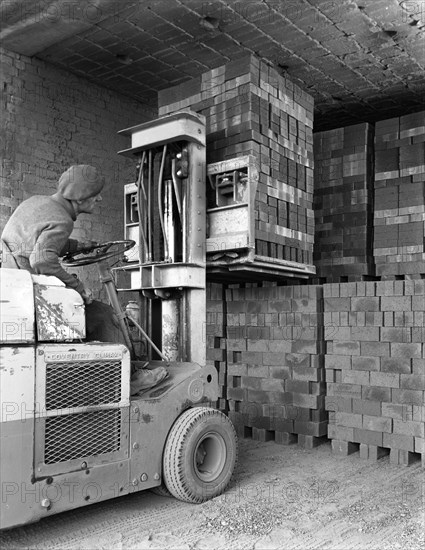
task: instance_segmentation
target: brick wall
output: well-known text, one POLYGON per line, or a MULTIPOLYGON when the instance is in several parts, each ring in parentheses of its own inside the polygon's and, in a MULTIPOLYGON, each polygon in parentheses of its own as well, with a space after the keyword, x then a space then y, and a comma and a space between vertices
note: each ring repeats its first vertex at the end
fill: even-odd
MULTIPOLYGON (((92 216, 84 215, 76 221, 75 238, 92 238, 99 241, 123 238, 123 184, 134 180, 135 165, 130 159, 116 155, 117 151, 127 147, 127 139, 117 135, 117 131, 131 125, 154 118, 158 115, 131 100, 36 59, 23 56, 1 49, 0 56, 2 80, 1 85, 4 95, 2 106, 2 133, 4 141, 0 171, 1 196, 0 203, 0 232, 15 207, 23 200, 35 194, 49 195, 54 192, 59 175, 71 164, 89 163, 101 169, 107 180, 107 187, 102 194, 103 201, 92 216)), ((95 267, 86 267, 78 275, 95 289, 95 294, 100 291, 95 267)))
MULTIPOLYGON (((247 155, 253 155, 258 169, 259 180, 256 193, 253 215, 255 219, 255 249, 257 255, 270 258, 312 264, 314 223, 313 205, 313 98, 265 62, 252 54, 207 72, 189 82, 158 92, 159 114, 163 115, 188 108, 206 116, 207 163, 215 163, 247 155)), ((213 199, 208 207, 213 208, 218 206, 213 199)))
POLYGON ((232 285, 226 290, 227 324, 227 395, 230 416, 240 434, 262 440, 274 440, 279 443, 290 443, 298 440, 299 444, 310 447, 316 445, 320 437, 327 434, 327 415, 324 408, 323 324, 321 309, 322 299, 322 287, 313 285, 277 286, 271 283, 263 288, 253 284, 243 288, 232 285))
POLYGON ((376 123, 375 138, 374 235, 373 251, 376 264, 376 274, 382 276, 417 276, 425 273, 425 111, 413 114, 378 122, 376 123))
POLYGON ((391 463, 409 464, 415 452, 425 458, 425 351, 424 298, 425 280, 362 282, 324 285, 324 318, 327 347, 325 362, 327 388, 326 407, 330 414, 328 434, 335 452, 346 454, 359 450, 364 458, 375 459, 389 451, 391 463))
POLYGON ((374 275, 372 240, 373 198, 373 130, 370 124, 364 123, 352 126, 314 133, 314 156, 315 160, 314 183, 314 203, 315 225, 314 260, 317 270, 317 276, 329 282, 340 282, 339 277, 361 276, 374 275))

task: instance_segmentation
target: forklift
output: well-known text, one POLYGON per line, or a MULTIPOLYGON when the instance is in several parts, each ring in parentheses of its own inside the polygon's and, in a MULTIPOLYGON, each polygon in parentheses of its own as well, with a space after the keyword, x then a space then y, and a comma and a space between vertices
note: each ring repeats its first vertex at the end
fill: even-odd
POLYGON ((237 440, 234 428, 227 416, 215 407, 219 395, 218 372, 206 363, 206 274, 205 247, 206 221, 205 190, 206 171, 205 152, 205 118, 192 112, 181 112, 124 130, 122 134, 131 136, 131 148, 119 153, 132 157, 136 163, 136 181, 124 186, 125 240, 107 242, 63 258, 63 265, 73 267, 97 263, 100 278, 119 320, 126 344, 85 341, 85 312, 82 297, 55 277, 31 274, 27 271, 1 268, 0 400, 1 504, 0 529, 6 529, 31 523, 58 513, 147 489, 191 503, 200 503, 221 494, 229 484, 237 459, 237 440), (164 365, 168 372, 168 377, 154 387, 134 393, 133 383, 140 368, 151 369, 164 365), (130 307, 122 310, 118 296, 120 291, 131 292, 130 307), (132 334, 136 328, 141 333, 138 351, 132 334), (117 289, 117 279, 126 281, 127 288, 117 289), (119 266, 110 268, 107 259, 119 260, 119 266))

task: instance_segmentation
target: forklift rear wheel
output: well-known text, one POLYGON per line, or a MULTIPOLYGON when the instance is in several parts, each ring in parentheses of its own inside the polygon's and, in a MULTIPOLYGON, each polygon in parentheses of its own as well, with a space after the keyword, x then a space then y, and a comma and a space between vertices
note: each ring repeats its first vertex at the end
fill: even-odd
POLYGON ((195 407, 184 412, 177 420, 171 429, 164 449, 163 466, 163 476, 166 487, 174 497, 183 501, 195 503, 203 502, 222 493, 230 481, 237 458, 237 440, 234 428, 230 421, 224 414, 217 410, 204 407, 195 407))

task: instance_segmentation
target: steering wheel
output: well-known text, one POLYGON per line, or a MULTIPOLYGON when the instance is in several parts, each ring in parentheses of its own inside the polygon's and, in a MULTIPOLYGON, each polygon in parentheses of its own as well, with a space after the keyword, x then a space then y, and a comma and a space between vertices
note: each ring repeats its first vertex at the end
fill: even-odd
POLYGON ((62 257, 61 262, 64 266, 74 267, 93 264, 112 257, 121 255, 135 245, 135 241, 131 240, 124 240, 120 241, 111 241, 85 248, 81 250, 71 253, 69 253, 62 257))

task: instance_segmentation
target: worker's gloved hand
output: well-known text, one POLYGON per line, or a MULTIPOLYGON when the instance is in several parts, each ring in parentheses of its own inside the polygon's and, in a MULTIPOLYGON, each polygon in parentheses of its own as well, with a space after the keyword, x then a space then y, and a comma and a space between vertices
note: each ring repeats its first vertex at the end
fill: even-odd
POLYGON ((77 251, 82 251, 90 249, 95 246, 99 246, 99 244, 101 244, 96 241, 89 240, 87 241, 79 241, 77 251))
POLYGON ((83 298, 85 304, 87 304, 87 305, 92 303, 94 298, 93 299, 93 294, 91 290, 87 288, 84 288, 83 293, 82 291, 81 295, 83 298))

